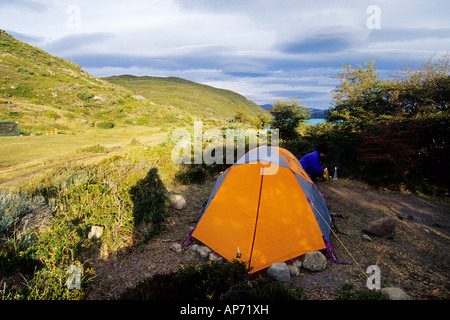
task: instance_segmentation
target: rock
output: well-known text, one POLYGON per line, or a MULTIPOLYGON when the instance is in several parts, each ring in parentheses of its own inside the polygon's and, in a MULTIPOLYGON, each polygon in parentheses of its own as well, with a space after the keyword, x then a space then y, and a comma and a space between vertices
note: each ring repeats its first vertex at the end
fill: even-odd
POLYGON ((287 282, 291 280, 290 272, 288 266, 285 262, 281 262, 279 263, 275 263, 270 265, 267 271, 267 275, 273 278, 274 279, 283 281, 287 282))
POLYGON ((176 252, 180 252, 182 251, 182 247, 181 244, 177 243, 173 243, 175 244, 172 244, 171 249, 172 250, 176 252))
POLYGON ((322 253, 318 251, 313 251, 315 252, 309 252, 305 254, 303 262, 303 268, 304 268, 311 271, 323 271, 326 267, 327 266, 327 262, 326 258, 322 253))
POLYGON ((169 200, 170 198, 170 206, 177 210, 182 210, 186 208, 186 201, 183 196, 175 194, 176 195, 170 195, 169 200))
POLYGON ((364 234, 363 234, 362 238, 367 241, 372 242, 372 240, 368 235, 364 234))
POLYGON ((90 231, 88 235, 88 239, 92 239, 91 238, 97 239, 101 237, 103 233, 104 229, 104 227, 102 226, 92 226, 90 231))
POLYGON ((363 231, 373 235, 383 237, 388 239, 392 239, 393 238, 395 233, 396 221, 393 219, 389 217, 385 217, 380 219, 369 222, 364 228, 363 231))
POLYGON ((220 256, 214 253, 210 253, 209 258, 211 262, 216 263, 221 263, 223 262, 223 258, 220 256))
POLYGON ((411 297, 402 290, 402 289, 394 287, 389 287, 381 289, 381 292, 387 295, 390 300, 411 300, 411 297))
POLYGON ((293 265, 288 265, 289 270, 290 274, 290 276, 298 276, 300 272, 300 271, 296 266, 292 264, 293 265))
POLYGON ((199 246, 195 244, 193 246, 192 244, 191 250, 195 252, 198 250, 199 246))
POLYGON ((404 219, 408 220, 412 220, 414 219, 413 215, 409 214, 408 215, 404 215, 399 213, 396 213, 396 217, 401 220, 405 220, 404 219))
POLYGON ((197 248, 197 252, 199 253, 200 257, 205 258, 209 257, 209 255, 212 251, 211 249, 205 246, 202 246, 197 248))
POLYGON ((338 213, 330 212, 330 215, 334 217, 347 218, 347 216, 343 214, 338 213))
POLYGON ((288 267, 290 271, 290 275, 293 276, 298 276, 300 272, 300 269, 302 265, 302 262, 296 259, 292 265, 288 265, 288 267))

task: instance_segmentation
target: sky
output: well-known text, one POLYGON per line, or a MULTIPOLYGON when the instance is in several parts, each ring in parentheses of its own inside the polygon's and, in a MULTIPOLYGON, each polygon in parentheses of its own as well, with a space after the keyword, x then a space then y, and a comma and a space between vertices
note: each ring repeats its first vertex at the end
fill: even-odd
POLYGON ((450 51, 450 2, 446 0, 318 0, 314 1, 290 0, 132 0, 125 1, 107 0, 94 1, 60 0, 0 0, 0 28, 22 41, 32 44, 52 54, 77 63, 86 71, 97 77, 126 74, 141 76, 174 76, 220 88, 232 90, 259 104, 270 104, 278 100, 298 99, 304 106, 312 108, 329 108, 332 98, 332 91, 340 82, 336 79, 344 64, 355 66, 374 59, 379 75, 387 78, 404 67, 418 67, 433 57, 438 57, 450 51))

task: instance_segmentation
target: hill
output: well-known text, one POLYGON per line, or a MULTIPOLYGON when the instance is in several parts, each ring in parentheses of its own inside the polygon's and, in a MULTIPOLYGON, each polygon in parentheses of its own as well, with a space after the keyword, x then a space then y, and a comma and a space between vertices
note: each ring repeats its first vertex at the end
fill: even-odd
POLYGON ((235 92, 206 85, 197 83, 176 77, 161 77, 122 75, 103 78, 103 79, 131 90, 136 94, 140 95, 156 104, 175 107, 193 116, 204 118, 231 118, 239 108, 240 109, 247 111, 249 115, 254 116, 267 112, 255 103, 246 99, 245 97, 235 92))
POLYGON ((178 78, 165 78, 122 76, 103 79, 95 77, 86 72, 77 64, 49 54, 35 46, 19 41, 0 29, 0 121, 18 121, 21 134, 43 133, 52 128, 57 128, 59 132, 72 132, 93 127, 108 128, 118 125, 173 126, 185 125, 192 122, 192 116, 202 118, 231 118, 239 107, 245 110, 252 116, 264 111, 257 105, 238 94, 231 91, 219 89, 178 78))
POLYGON ((0 86, 0 113, 2 121, 19 121, 21 133, 36 133, 55 127, 60 130, 75 129, 97 125, 104 123, 132 123, 137 121, 146 122, 154 121, 156 108, 136 97, 128 90, 90 75, 77 64, 49 54, 36 47, 17 40, 3 31, 0 31, 0 67, 1 71, 0 86))

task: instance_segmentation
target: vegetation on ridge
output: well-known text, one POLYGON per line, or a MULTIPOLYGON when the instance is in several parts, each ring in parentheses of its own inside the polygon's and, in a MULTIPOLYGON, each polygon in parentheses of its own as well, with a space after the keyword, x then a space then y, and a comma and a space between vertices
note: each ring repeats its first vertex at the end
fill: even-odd
POLYGON ((102 128, 109 128, 115 125, 176 126, 191 124, 193 115, 198 118, 231 118, 239 107, 253 116, 266 112, 254 103, 231 91, 219 89, 178 78, 135 77, 124 76, 102 79, 91 76, 74 63, 49 54, 40 49, 17 40, 2 30, 0 30, 0 68, 2 72, 0 80, 0 116, 3 121, 18 121, 22 134, 42 133, 51 128, 58 128, 60 132, 86 129, 95 126, 102 128))
POLYGON ((102 78, 114 84, 120 85, 131 90, 135 93, 157 104, 176 108, 193 117, 208 119, 209 118, 222 118, 229 119, 240 109, 244 110, 251 116, 257 116, 261 114, 269 114, 254 102, 248 100, 241 95, 229 90, 221 89, 175 77, 161 77, 122 75, 102 78))

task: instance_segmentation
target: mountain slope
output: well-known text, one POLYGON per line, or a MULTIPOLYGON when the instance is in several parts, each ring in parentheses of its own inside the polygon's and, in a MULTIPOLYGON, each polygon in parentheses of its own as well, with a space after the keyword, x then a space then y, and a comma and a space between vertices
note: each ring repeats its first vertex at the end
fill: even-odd
POLYGON ((160 105, 171 106, 175 107, 194 116, 202 118, 231 118, 239 108, 247 112, 251 116, 255 116, 266 112, 255 103, 246 99, 245 97, 235 92, 229 90, 221 89, 175 77, 169 77, 165 78, 159 77, 123 75, 102 78, 112 83, 120 85, 131 90, 136 94, 140 95, 153 102, 160 105))
POLYGON ((0 120, 5 121, 18 121, 22 132, 28 133, 43 131, 55 127, 61 130, 87 127, 102 123, 124 124, 139 121, 143 123, 155 122, 155 112, 159 110, 154 106, 133 95, 131 91, 90 75, 84 71, 77 64, 49 54, 38 48, 15 39, 0 29, 0 120))
POLYGON ((43 133, 51 128, 58 128, 59 132, 79 130, 95 126, 104 127, 115 125, 175 126, 190 124, 193 116, 199 118, 231 118, 239 107, 253 116, 265 112, 258 105, 231 91, 219 89, 178 78, 166 78, 122 76, 103 79, 94 77, 82 70, 79 65, 56 56, 51 55, 36 47, 17 40, 0 29, 0 121, 18 121, 22 134, 43 133))

